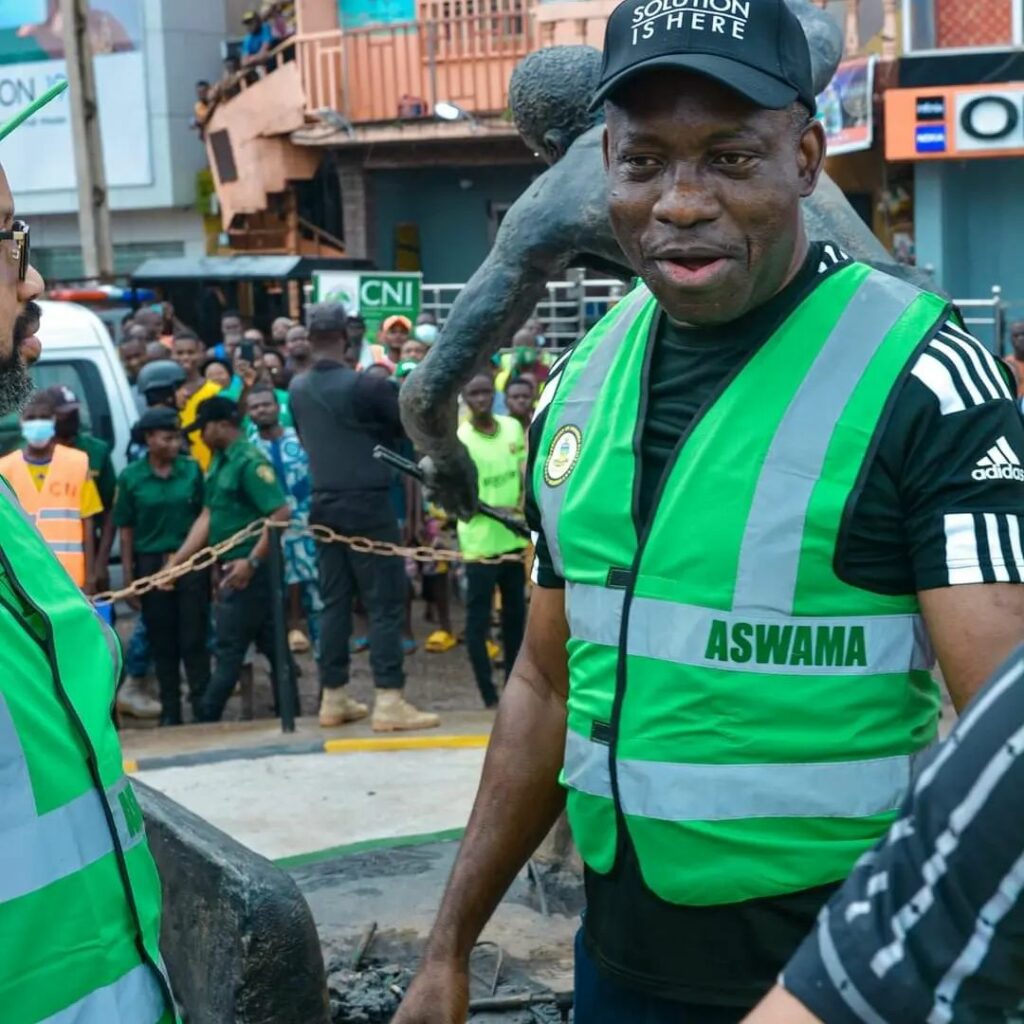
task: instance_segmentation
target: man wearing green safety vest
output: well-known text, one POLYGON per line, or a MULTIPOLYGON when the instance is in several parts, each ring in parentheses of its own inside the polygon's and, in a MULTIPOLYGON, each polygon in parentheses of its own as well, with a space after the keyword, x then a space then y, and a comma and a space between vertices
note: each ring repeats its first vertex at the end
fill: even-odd
MULTIPOLYGON (((148 848, 141 811, 123 769, 121 751, 111 715, 115 691, 122 667, 119 641, 97 615, 28 520, 5 482, 0 481, 0 643, 4 666, 0 678, 0 1019, 6 1024, 172 1024, 177 1019, 159 951, 161 893, 156 868, 148 848)), ((25 303, 42 293, 43 282, 28 259, 28 228, 15 218, 11 190, 0 168, 0 414, 16 411, 32 389, 21 356, 36 347, 22 314, 25 303)))
POLYGON ((465 1019, 469 952, 505 889, 564 807, 585 865, 587 908, 576 957, 576 1023, 723 1024, 740 1020, 770 986, 841 879, 891 825, 918 758, 935 739, 940 702, 930 671, 936 658, 959 709, 1024 633, 1024 430, 1004 374, 946 301, 851 260, 835 244, 807 239, 798 202, 814 190, 825 154, 824 130, 816 121, 807 42, 784 0, 625 0, 608 20, 599 102, 605 103, 608 200, 616 237, 642 281, 553 370, 531 432, 528 513, 537 535, 536 583, 523 649, 503 695, 475 808, 424 961, 394 1024, 445 1024, 465 1019))

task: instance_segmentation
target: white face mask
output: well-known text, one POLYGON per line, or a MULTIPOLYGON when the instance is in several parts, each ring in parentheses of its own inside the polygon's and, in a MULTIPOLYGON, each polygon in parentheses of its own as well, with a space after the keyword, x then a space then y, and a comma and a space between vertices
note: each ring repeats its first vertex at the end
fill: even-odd
POLYGON ((21 425, 22 436, 29 446, 35 448, 45 448, 55 436, 56 430, 55 420, 50 419, 29 419, 23 421, 21 425))

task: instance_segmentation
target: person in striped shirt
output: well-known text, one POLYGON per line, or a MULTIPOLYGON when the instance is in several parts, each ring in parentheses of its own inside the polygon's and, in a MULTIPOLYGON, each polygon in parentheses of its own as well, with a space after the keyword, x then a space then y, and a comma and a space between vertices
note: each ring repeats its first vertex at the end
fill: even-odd
POLYGON ((1020 647, 969 705, 951 736, 917 778, 898 819, 886 838, 859 862, 851 876, 822 912, 817 926, 786 967, 779 984, 744 1024, 952 1024, 1004 1024, 1024 1020, 1024 816, 1019 811, 1024 779, 1024 647, 1020 647))

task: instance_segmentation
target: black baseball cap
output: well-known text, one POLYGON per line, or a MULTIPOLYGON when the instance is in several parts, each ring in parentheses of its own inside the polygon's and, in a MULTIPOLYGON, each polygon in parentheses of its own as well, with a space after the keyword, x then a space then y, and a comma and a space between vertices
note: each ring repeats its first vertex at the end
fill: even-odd
POLYGON ((802 25, 785 0, 624 0, 610 15, 606 30, 601 78, 591 106, 596 106, 638 72, 659 68, 680 68, 710 77, 764 108, 782 109, 799 100, 814 114, 816 107, 809 46, 802 25))
POLYGON ((206 424, 216 422, 230 422, 237 425, 241 422, 241 415, 237 404, 230 399, 217 395, 206 399, 200 403, 197 409, 195 421, 185 428, 187 433, 194 433, 202 429, 206 424))

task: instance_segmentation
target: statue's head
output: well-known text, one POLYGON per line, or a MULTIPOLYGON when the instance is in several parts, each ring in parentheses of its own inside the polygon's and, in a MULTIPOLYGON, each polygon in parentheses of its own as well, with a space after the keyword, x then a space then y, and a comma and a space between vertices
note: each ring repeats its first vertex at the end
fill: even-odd
POLYGON ((839 25, 833 16, 809 0, 786 0, 790 10, 797 16, 807 37, 810 53, 814 90, 816 94, 820 94, 832 79, 842 57, 843 38, 839 25))
POLYGON ((556 163, 564 154, 575 139, 601 120, 602 110, 590 111, 589 104, 600 77, 602 56, 597 49, 581 45, 547 47, 528 55, 516 66, 510 81, 509 102, 518 131, 528 146, 550 165, 556 163))

